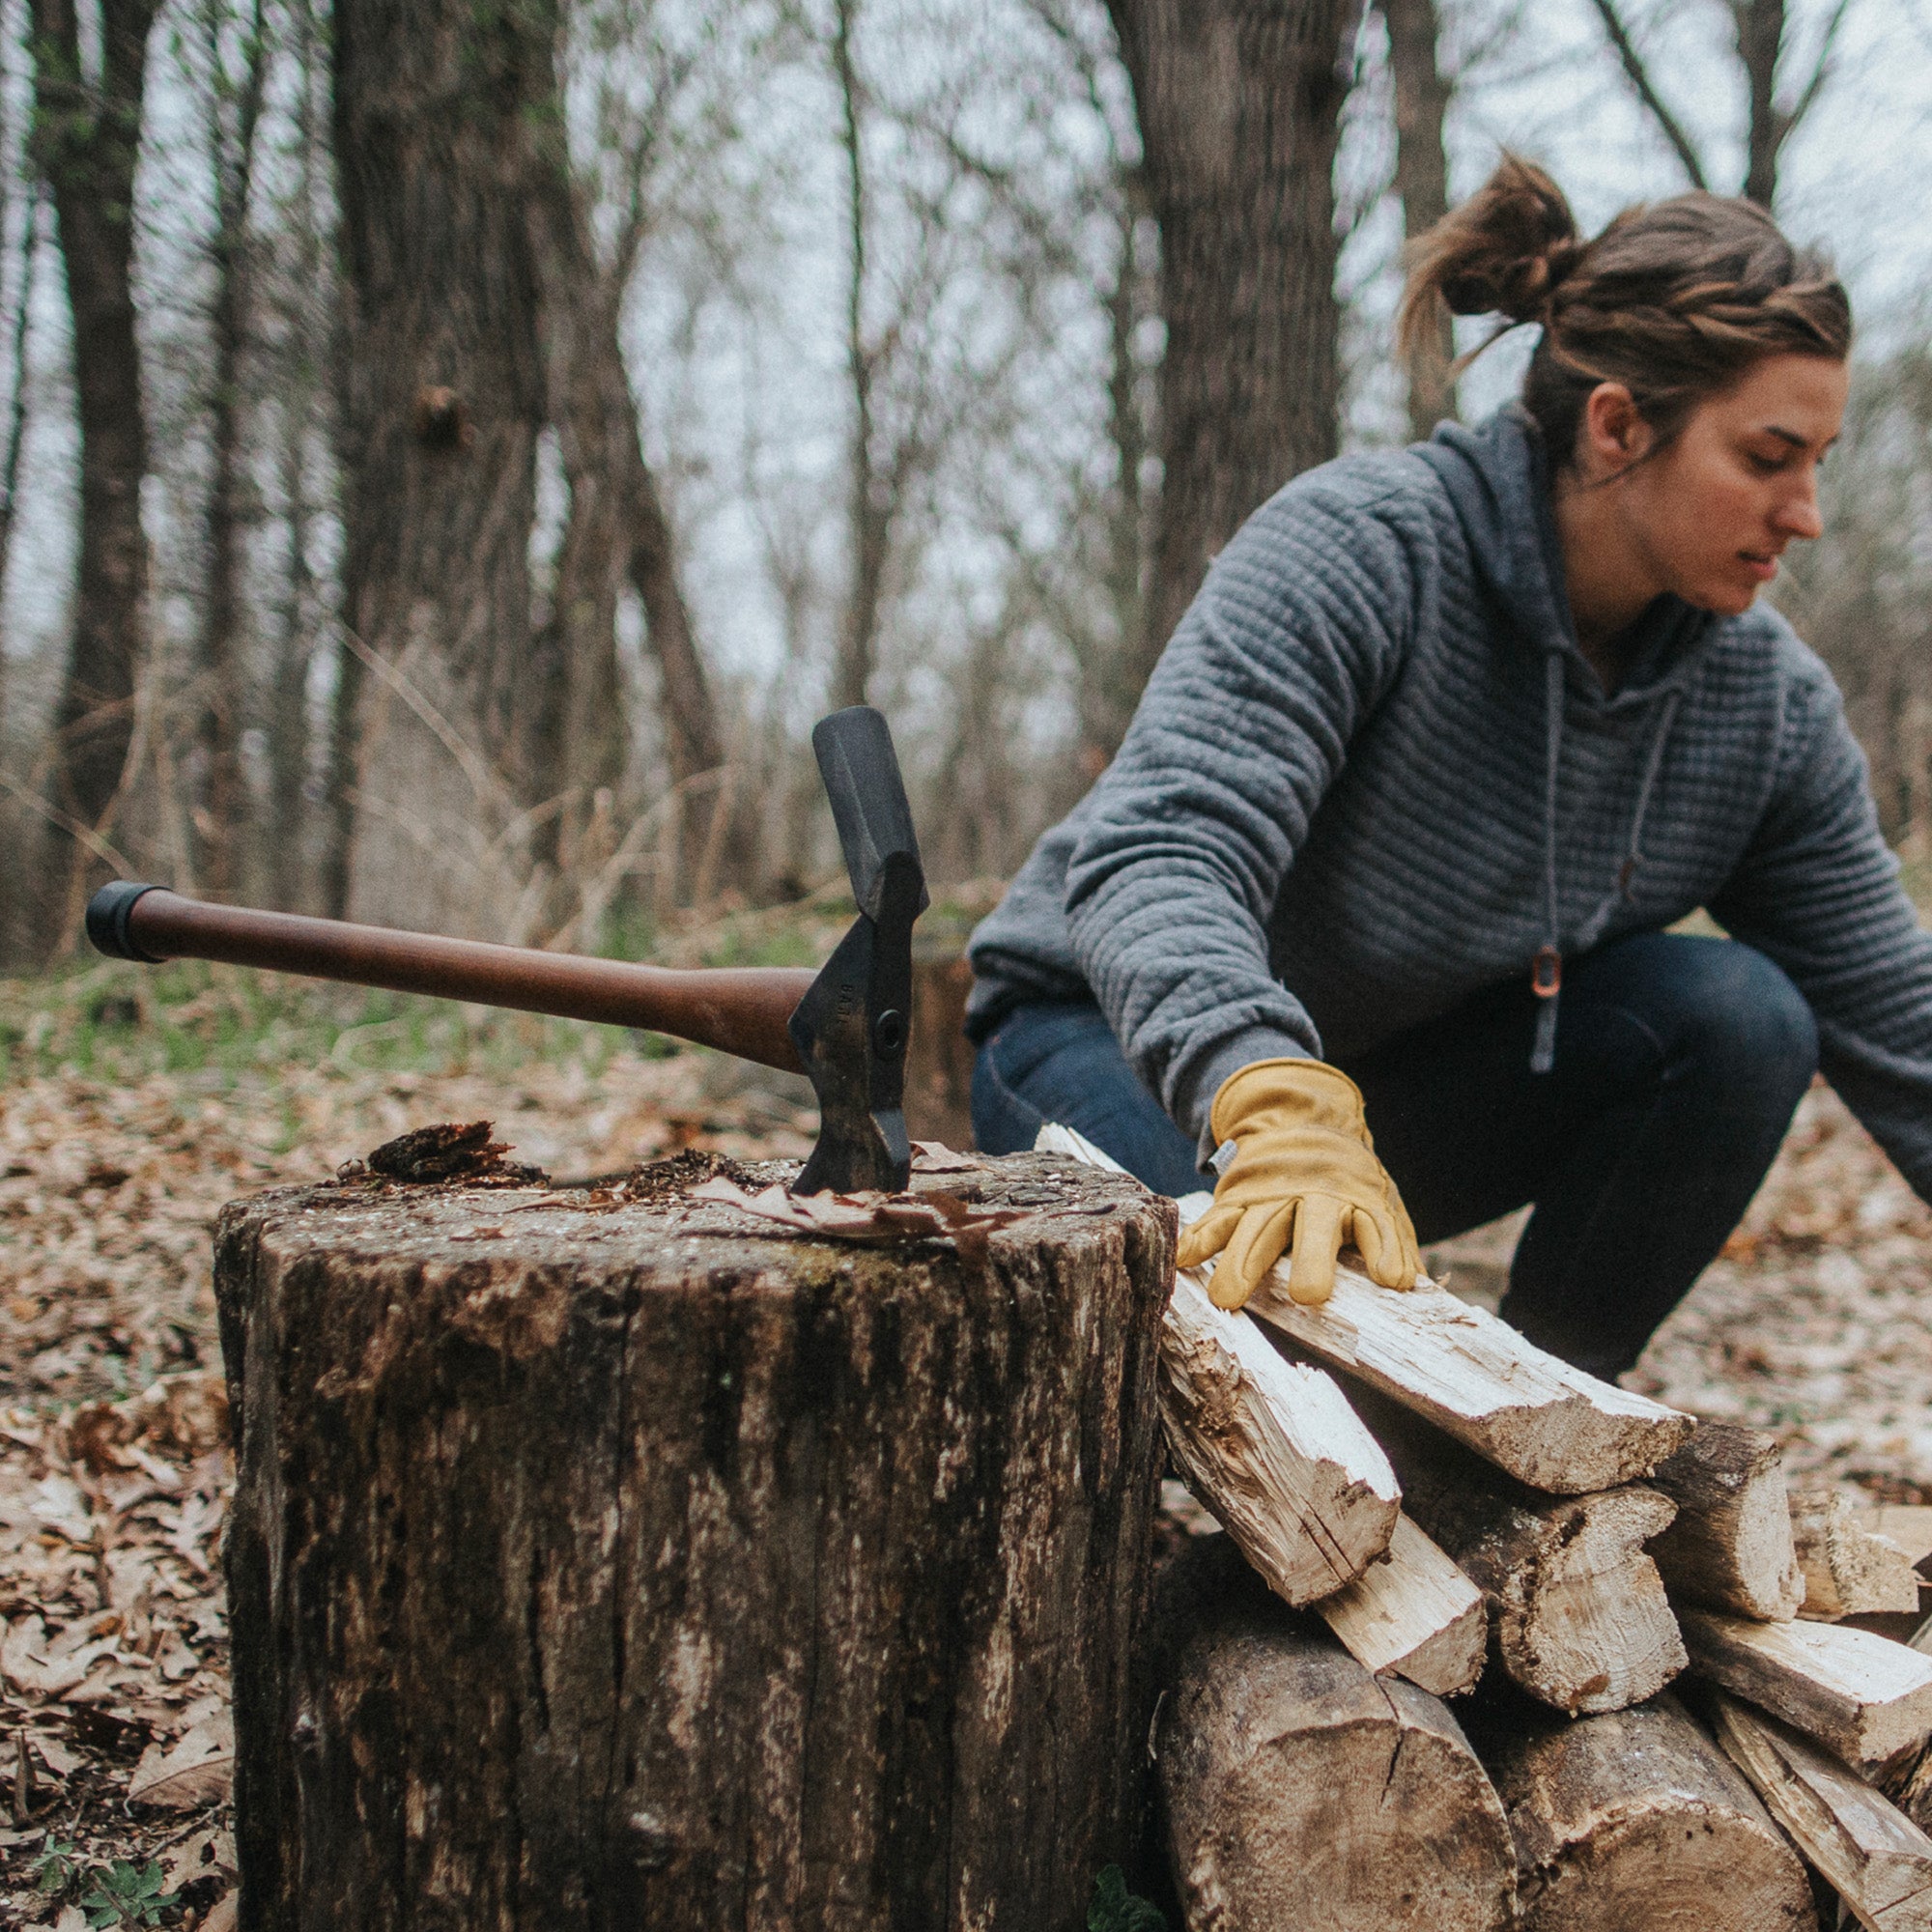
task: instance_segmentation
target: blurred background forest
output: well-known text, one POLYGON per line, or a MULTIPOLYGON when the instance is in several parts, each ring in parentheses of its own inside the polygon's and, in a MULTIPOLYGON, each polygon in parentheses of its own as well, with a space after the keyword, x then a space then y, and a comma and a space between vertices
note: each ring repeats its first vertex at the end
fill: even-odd
POLYGON ((1888 829, 1913 860, 1932 838, 1932 3, 1920 0, 0 0, 0 962, 26 971, 71 948, 85 890, 113 871, 254 902, 529 943, 637 952, 692 911, 795 899, 836 870, 804 738, 822 710, 866 696, 893 718, 937 880, 1003 877, 1104 764, 1204 564, 1254 505, 1300 468, 1496 404, 1527 346, 1512 341, 1451 386, 1452 339, 1409 370, 1389 350, 1401 242, 1479 181, 1505 141, 1550 163, 1592 229, 1626 202, 1696 185, 1752 195, 1838 256, 1861 317, 1854 412, 1832 467, 1830 528, 1778 591, 1846 688, 1888 829))

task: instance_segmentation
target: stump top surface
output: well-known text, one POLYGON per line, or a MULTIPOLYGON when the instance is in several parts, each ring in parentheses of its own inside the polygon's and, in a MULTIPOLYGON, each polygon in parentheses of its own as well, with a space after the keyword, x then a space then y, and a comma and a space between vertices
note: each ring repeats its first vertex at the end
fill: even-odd
MULTIPOLYGON (((693 1197, 722 1168, 750 1191, 791 1180, 798 1162, 713 1163, 686 1156, 642 1167, 621 1179, 526 1186, 391 1182, 370 1178, 272 1189, 240 1199, 223 1211, 223 1232, 268 1237, 277 1249, 422 1264, 488 1262, 497 1266, 538 1267, 565 1263, 634 1269, 671 1264, 687 1274, 712 1249, 737 1263, 804 1259, 802 1249, 828 1257, 929 1253, 956 1245, 950 1236, 850 1240, 780 1225, 728 1203, 693 1197)), ((951 1197, 979 1214, 1013 1216, 980 1233, 995 1249, 1072 1242, 1124 1220, 1144 1223, 1150 1233, 1176 1209, 1129 1177, 1093 1170, 1057 1155, 979 1156, 971 1170, 913 1174, 912 1198, 951 1197)))

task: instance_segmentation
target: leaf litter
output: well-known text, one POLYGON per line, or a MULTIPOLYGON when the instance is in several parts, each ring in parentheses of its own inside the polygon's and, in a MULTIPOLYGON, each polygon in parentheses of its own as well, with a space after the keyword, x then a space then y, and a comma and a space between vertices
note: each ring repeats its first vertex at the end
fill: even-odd
POLYGON ((707 1173, 809 1152, 814 1126, 804 1084, 696 1053, 655 1058, 619 1051, 598 1065, 532 1060, 506 1079, 474 1073, 344 1073, 338 1065, 291 1066, 271 1079, 154 1075, 123 1084, 56 1073, 0 1086, 0 1924, 51 1932, 89 1923, 88 1898, 123 1900, 152 1922, 215 1932, 233 1922, 232 1724, 220 1541, 234 1481, 210 1272, 210 1230, 227 1201, 269 1185, 327 1179, 388 1144, 392 1183, 511 1177, 508 1151, 559 1176, 619 1176, 643 1161, 683 1154, 707 1173))
MULTIPOLYGON (((614 1191, 638 1162, 684 1156, 695 1178, 743 1182, 740 1163, 806 1154, 814 1124, 795 1084, 696 1053, 658 1059, 618 1052, 600 1065, 535 1060, 508 1075, 355 1072, 328 1063, 257 1079, 156 1074, 120 1084, 56 1072, 0 1090, 0 1923, 55 1932, 86 1923, 83 1895, 158 1898, 158 1922, 216 1932, 233 1923, 232 1733, 220 1536, 233 1483, 209 1267, 209 1232, 223 1204, 267 1185, 326 1179, 397 1138, 444 1122, 467 1123, 447 1151, 499 1163, 506 1151, 558 1176, 603 1176, 614 1191)), ((1891 1501, 1932 1501, 1932 1330, 1920 1314, 1932 1290, 1932 1216, 1827 1088, 1805 1098, 1779 1160, 1738 1234, 1627 1379, 1673 1405, 1771 1429, 1795 1475, 1891 1501)), ((974 1159, 931 1148, 921 1167, 963 1173, 974 1159)))

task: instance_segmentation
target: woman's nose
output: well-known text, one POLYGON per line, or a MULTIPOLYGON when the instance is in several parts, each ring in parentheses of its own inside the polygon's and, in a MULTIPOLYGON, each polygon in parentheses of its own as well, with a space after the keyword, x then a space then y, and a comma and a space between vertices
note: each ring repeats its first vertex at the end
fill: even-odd
POLYGON ((1777 528, 1789 537, 1805 540, 1815 539, 1821 534, 1824 526, 1814 483, 1808 483, 1802 491, 1784 499, 1779 506, 1776 521, 1777 528))

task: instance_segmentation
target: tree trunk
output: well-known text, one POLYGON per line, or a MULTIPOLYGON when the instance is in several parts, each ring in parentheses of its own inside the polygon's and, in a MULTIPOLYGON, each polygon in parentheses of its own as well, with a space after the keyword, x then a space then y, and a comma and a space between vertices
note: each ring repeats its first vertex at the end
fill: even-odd
POLYGON ((1516 1863, 1502 1805, 1447 1706, 1405 1682, 1374 1676, 1309 1621, 1269 1599, 1223 1537, 1201 1538, 1162 1579, 1162 1623, 1185 1628, 1174 1663, 1162 1672, 1154 1747, 1177 1884, 1193 1932, 1502 1932, 1511 1925, 1516 1863))
MULTIPOLYGON (((4 597, 18 505, 18 485, 28 416, 27 355, 39 238, 40 189, 38 183, 28 184, 15 308, 10 321, 6 373, 9 400, 4 437, 0 439, 0 597, 4 597)), ((0 747, 5 743, 8 714, 7 662, 4 647, 0 647, 0 747)), ((0 953, 5 952, 8 940, 7 922, 0 918, 0 953)))
POLYGON ((1215 555, 1249 514, 1294 473, 1336 454, 1339 394, 1332 173, 1340 107, 1346 92, 1343 51, 1360 12, 1353 0, 1319 0, 1290 8, 1274 0, 1108 0, 1138 106, 1151 202, 1160 226, 1166 347, 1161 387, 1162 494, 1151 613, 1151 640, 1164 644, 1215 555))
MULTIPOLYGON (((1406 238, 1412 243, 1448 213, 1448 167, 1444 130, 1451 90, 1441 74, 1438 58, 1440 28, 1435 0, 1378 0, 1389 36, 1396 127, 1396 184, 1403 210, 1406 238)), ((1450 372, 1454 356, 1453 330, 1446 311, 1440 315, 1434 339, 1413 358, 1407 371, 1409 432, 1416 440, 1429 438, 1437 422, 1456 414, 1455 387, 1450 372)))
POLYGON ((1144 1607, 1159 1459, 1154 1344, 1173 1256, 1173 1210, 1128 1182, 1023 1157, 936 1185, 1018 1217, 988 1238, 868 1248, 794 1236, 688 1191, 703 1165, 667 1162, 616 1192, 362 1183, 273 1192, 229 1209, 217 1238, 217 1291, 241 1451, 229 1549, 238 1744, 236 1804, 245 1928, 1055 1928, 1079 1923, 1096 1870, 1123 1857, 1146 1713, 1130 1666, 1144 1607))
MULTIPOLYGON (((658 665, 667 756, 672 781, 681 784, 723 766, 725 753, 717 709, 681 584, 674 535, 655 478, 644 459, 618 327, 626 276, 599 266, 558 129, 539 131, 533 159, 532 245, 543 281, 543 327, 554 424, 570 497, 551 635, 538 642, 550 697, 536 728, 534 793, 545 797, 575 788, 584 795, 622 777, 627 742, 614 631, 618 595, 627 578, 643 608, 647 647, 658 665)), ((703 845, 716 795, 688 813, 696 846, 703 845)))
POLYGON ((211 9, 204 21, 211 92, 209 129, 216 216, 213 249, 215 282, 212 321, 213 366, 210 403, 211 480, 206 515, 209 573, 199 670, 202 686, 200 735, 206 765, 202 791, 200 885, 217 899, 234 894, 242 797, 240 747, 242 690, 241 640, 243 603, 242 591, 243 380, 251 315, 247 233, 256 138, 268 61, 262 0, 255 0, 243 54, 244 73, 231 105, 221 45, 221 13, 211 9))
MULTIPOLYGON (((141 485, 147 470, 144 397, 130 277, 133 232, 133 179, 140 141, 148 32, 156 13, 156 0, 100 0, 99 81, 86 77, 74 0, 33 0, 35 156, 51 188, 72 318, 74 384, 80 440, 80 517, 71 644, 53 721, 52 802, 71 826, 95 830, 106 818, 120 790, 133 731, 135 689, 147 653, 149 554, 140 517, 141 485)), ((43 867, 43 938, 64 922, 67 899, 95 864, 83 844, 56 831, 43 867)))
POLYGON ((525 700, 530 639, 529 536, 534 513, 534 457, 544 388, 537 335, 538 279, 526 240, 525 119, 556 111, 547 10, 436 0, 402 10, 374 0, 340 0, 334 14, 334 116, 348 318, 343 436, 344 623, 384 672, 362 671, 356 728, 357 834, 347 859, 349 907, 356 917, 464 931, 499 913, 514 853, 502 850, 523 776, 515 768, 517 716, 525 700), (380 838, 362 836, 380 816, 380 838))

